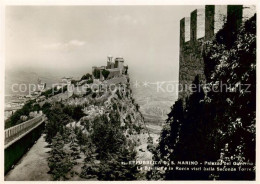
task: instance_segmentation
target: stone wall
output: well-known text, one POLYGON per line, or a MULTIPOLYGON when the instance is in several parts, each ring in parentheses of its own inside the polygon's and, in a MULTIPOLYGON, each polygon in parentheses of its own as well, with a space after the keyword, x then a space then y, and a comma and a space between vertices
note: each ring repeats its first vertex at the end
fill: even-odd
POLYGON ((190 86, 194 80, 196 76, 199 76, 200 81, 205 84, 204 65, 204 61, 202 55, 204 42, 213 39, 216 33, 222 28, 226 21, 232 23, 232 30, 238 29, 242 22, 248 19, 254 15, 255 11, 255 6, 231 5, 220 5, 216 6, 212 5, 206 5, 204 9, 195 10, 191 12, 190 17, 186 17, 180 20, 180 42, 179 65, 179 89, 178 98, 184 100, 184 104, 186 99, 191 93, 190 86))

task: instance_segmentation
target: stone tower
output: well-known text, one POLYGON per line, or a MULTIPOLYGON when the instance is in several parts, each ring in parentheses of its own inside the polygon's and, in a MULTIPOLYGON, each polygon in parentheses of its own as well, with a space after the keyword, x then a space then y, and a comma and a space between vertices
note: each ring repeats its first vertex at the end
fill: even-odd
POLYGON ((115 60, 115 68, 119 68, 120 70, 121 75, 124 68, 124 61, 123 57, 117 57, 115 60))
POLYGON ((113 57, 114 56, 108 55, 107 58, 107 67, 105 68, 110 69, 114 68, 113 57))
MULTIPOLYGON (((194 80, 196 76, 199 76, 200 81, 205 82, 204 67, 204 61, 202 57, 203 45, 204 41, 213 39, 216 34, 223 26, 227 21, 227 23, 231 22, 232 27, 231 30, 237 30, 242 22, 253 16, 255 12, 255 6, 231 5, 220 5, 216 6, 212 5, 207 5, 202 9, 197 9, 190 13, 190 17, 186 17, 180 20, 180 40, 179 63, 179 87, 178 98, 183 99, 184 103, 186 98, 190 95, 191 91, 190 86, 194 80)), ((228 32, 224 34, 229 34, 228 32)))

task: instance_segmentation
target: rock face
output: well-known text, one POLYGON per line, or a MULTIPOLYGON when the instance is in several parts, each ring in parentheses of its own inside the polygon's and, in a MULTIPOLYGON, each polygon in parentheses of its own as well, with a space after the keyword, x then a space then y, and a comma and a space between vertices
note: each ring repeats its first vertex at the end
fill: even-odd
MULTIPOLYGON (((232 25, 229 30, 232 31, 236 31, 241 23, 253 16, 255 12, 255 6, 231 5, 226 6, 222 5, 217 6, 211 5, 206 5, 204 9, 195 10, 192 12, 190 17, 186 17, 180 20, 180 41, 179 64, 179 89, 178 98, 183 100, 185 103, 185 99, 190 95, 191 91, 190 86, 194 80, 197 75, 203 84, 205 80, 204 70, 203 49, 204 43, 207 41, 212 40, 225 23, 232 25)), ((229 32, 223 33, 227 35, 230 33, 229 32)))
MULTIPOLYGON (((55 165, 57 161, 52 159, 53 157, 58 158, 63 154, 68 155, 74 155, 73 159, 69 156, 66 157, 67 161, 58 159, 58 164, 65 165, 70 165, 70 170, 62 174, 64 178, 71 180, 88 179, 89 177, 101 180, 113 180, 113 174, 107 177, 105 173, 116 172, 123 173, 115 177, 119 180, 121 179, 126 180, 128 176, 132 176, 128 179, 137 179, 134 166, 126 165, 137 160, 146 161, 152 160, 152 155, 148 149, 148 140, 151 142, 149 138, 149 133, 144 121, 143 115, 141 114, 139 105, 134 101, 128 75, 117 78, 92 83, 85 86, 80 86, 80 91, 59 101, 53 101, 50 110, 57 106, 61 113, 65 113, 62 117, 66 118, 68 114, 71 118, 68 123, 64 123, 57 133, 53 135, 57 135, 51 138, 50 142, 54 141, 57 145, 64 144, 58 151, 52 143, 52 151, 50 152, 49 163, 51 171, 55 179, 57 170, 55 165), (111 164, 117 165, 117 169, 110 170, 111 164), (87 172, 92 166, 94 171, 90 174, 87 172), (131 172, 124 178, 119 178, 125 176, 124 172, 131 172), (121 165, 122 160, 128 164, 121 165)), ((47 124, 47 132, 52 132, 58 122, 54 121, 47 124)), ((49 135, 53 133, 47 133, 47 138, 49 135)), ((63 118, 60 123, 64 122, 63 118)), ((66 94, 62 92, 60 95, 66 94)), ((50 102, 47 98, 46 102, 50 102)))
MULTIPOLYGON (((82 95, 72 96, 62 103, 69 105, 78 105, 82 106, 83 112, 87 115, 81 118, 80 122, 89 121, 93 121, 97 117, 105 114, 108 118, 110 113, 118 113, 120 120, 121 127, 125 130, 124 135, 130 140, 136 143, 136 148, 137 154, 141 154, 141 158, 145 157, 151 161, 151 155, 149 151, 149 154, 146 148, 142 149, 145 149, 148 156, 144 156, 144 152, 139 151, 138 147, 142 145, 147 145, 148 131, 146 126, 144 122, 144 118, 139 110, 139 105, 135 103, 130 86, 128 76, 123 76, 125 77, 116 78, 104 81, 98 84, 103 88, 100 90, 89 94, 77 93, 82 95)), ((84 132, 84 125, 79 125, 83 123, 79 123, 74 126, 80 126, 84 132)))

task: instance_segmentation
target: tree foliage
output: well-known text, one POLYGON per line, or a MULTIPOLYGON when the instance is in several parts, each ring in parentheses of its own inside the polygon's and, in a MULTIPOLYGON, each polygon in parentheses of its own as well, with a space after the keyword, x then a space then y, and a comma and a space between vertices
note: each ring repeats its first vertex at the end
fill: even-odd
POLYGON ((59 131, 56 136, 53 138, 51 146, 52 150, 50 151, 50 155, 48 159, 48 164, 50 169, 50 173, 52 174, 54 180, 67 180, 66 174, 70 171, 73 165, 70 159, 69 154, 68 156, 64 150, 64 143, 63 138, 60 134, 59 131))
POLYGON ((99 79, 100 77, 100 70, 98 69, 94 69, 93 74, 93 75, 95 79, 99 79))
POLYGON ((135 160, 136 154, 135 150, 130 148, 121 128, 120 127, 120 123, 119 116, 116 112, 115 114, 111 113, 109 120, 106 116, 102 116, 94 120, 93 127, 93 133, 91 136, 92 141, 95 145, 96 149, 96 153, 98 153, 97 159, 101 161, 98 171, 99 171, 97 175, 99 180, 133 180, 137 179, 137 175, 138 173, 137 169, 137 165, 133 164, 134 165, 122 165, 122 162, 128 162, 132 160, 135 160))
POLYGON ((92 78, 92 75, 88 73, 84 75, 81 77, 81 80, 88 80, 92 78))
POLYGON ((106 80, 108 76, 109 76, 110 72, 110 71, 104 69, 102 72, 102 76, 103 75, 106 80))
POLYGON ((22 115, 28 116, 30 112, 37 111, 39 111, 41 109, 39 105, 37 104, 35 104, 35 100, 31 100, 25 104, 22 108, 18 110, 5 121, 5 129, 6 129, 19 124, 23 122, 20 118, 22 115))
POLYGON ((48 143, 51 143, 53 138, 58 132, 62 135, 63 135, 65 127, 64 126, 73 120, 70 116, 63 111, 64 105, 60 103, 56 103, 49 109, 44 110, 44 112, 48 119, 45 126, 45 131, 46 135, 45 138, 48 143))

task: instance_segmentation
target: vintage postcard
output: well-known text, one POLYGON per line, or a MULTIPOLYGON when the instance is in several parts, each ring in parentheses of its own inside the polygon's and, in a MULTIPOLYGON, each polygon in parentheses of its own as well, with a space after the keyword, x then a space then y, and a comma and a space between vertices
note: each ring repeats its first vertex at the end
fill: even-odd
POLYGON ((257 11, 258 5, 256 1, 226 1, 222 4, 207 1, 202 4, 169 1, 165 3, 145 2, 138 4, 120 1, 109 1, 94 4, 90 2, 82 4, 58 3, 48 4, 40 3, 3 3, 1 7, 2 29, 1 67, 2 71, 1 99, 2 141, 2 167, 3 182, 14 181, 89 181, 195 181, 257 181, 256 109, 257 105, 257 64, 257 11))

